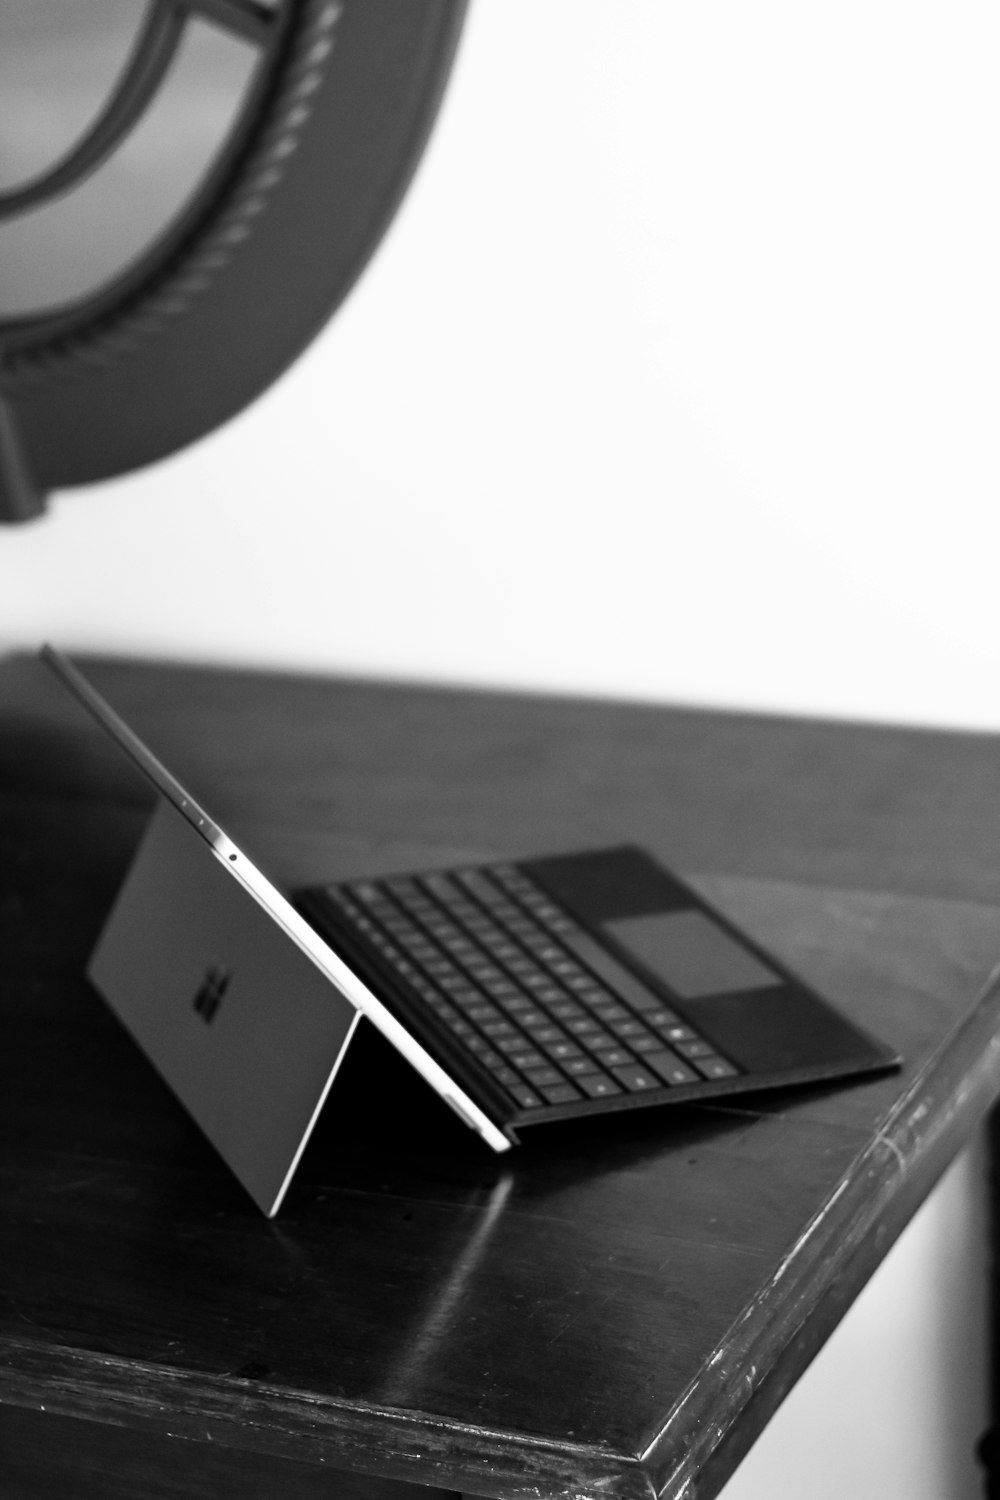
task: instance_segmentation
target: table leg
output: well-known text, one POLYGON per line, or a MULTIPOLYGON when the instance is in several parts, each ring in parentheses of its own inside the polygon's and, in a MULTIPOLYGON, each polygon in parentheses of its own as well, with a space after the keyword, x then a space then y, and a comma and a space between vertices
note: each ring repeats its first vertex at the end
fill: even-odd
POLYGON ((989 1289, 990 1404, 991 1424, 980 1439, 977 1454, 983 1470, 983 1493, 987 1500, 1000 1500, 1000 1108, 994 1108, 989 1117, 987 1128, 987 1188, 989 1195, 987 1215, 988 1235, 987 1246, 989 1289))

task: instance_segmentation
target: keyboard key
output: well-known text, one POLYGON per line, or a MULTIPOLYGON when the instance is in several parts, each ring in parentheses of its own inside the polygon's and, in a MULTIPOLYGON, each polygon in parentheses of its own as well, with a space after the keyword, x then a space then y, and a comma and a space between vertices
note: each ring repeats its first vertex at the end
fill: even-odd
POLYGON ((482 1001, 476 1004, 464 1007, 464 1014, 470 1019, 481 1025, 501 1018, 499 1013, 495 1007, 487 1002, 482 1001))
POLYGON ((565 957, 564 951, 554 945, 548 940, 544 938, 540 939, 532 937, 525 939, 526 945, 537 959, 543 962, 555 961, 565 957))
POLYGON ((541 1052, 531 1049, 523 1035, 518 1034, 496 1039, 496 1048, 513 1060, 515 1057, 528 1056, 543 1060, 541 1052))
POLYGON ((560 1014, 559 1007, 561 1006, 569 1008, 566 1013, 575 1013, 579 1011, 579 1006, 572 1000, 568 998, 565 991, 550 982, 533 986, 533 992, 538 1001, 545 1004, 553 1014, 560 1014))
POLYGON ((570 1018, 565 1021, 566 1030, 577 1036, 588 1037, 595 1035, 606 1035, 597 1021, 587 1015, 579 1018, 570 1018))
POLYGON ((727 1061, 717 1055, 713 1057, 699 1057, 694 1060, 694 1065, 706 1079, 721 1079, 739 1075, 739 1070, 727 1061))
POLYGON ((507 1052, 509 1063, 523 1071, 533 1067, 545 1065, 546 1060, 541 1053, 530 1049, 507 1052))
POLYGON ((467 995, 469 988, 468 981, 465 976, 456 973, 443 977, 439 981, 441 988, 451 993, 467 995))
POLYGON ((550 1050, 551 1044, 565 1039, 565 1032, 560 1028, 551 1024, 532 1029, 532 1040, 539 1045, 544 1045, 546 1050, 550 1050))
POLYGON ((467 1011, 470 1006, 480 1003, 482 997, 479 991, 467 984, 462 985, 454 985, 449 988, 449 997, 452 1003, 467 1011))
POLYGON ((663 1087, 662 1081, 646 1069, 636 1064, 627 1066, 613 1067, 614 1076, 620 1081, 628 1092, 638 1092, 646 1089, 663 1087))
POLYGON ((697 1082, 699 1075, 672 1053, 665 1050, 658 1053, 646 1053, 643 1059, 644 1064, 657 1074, 668 1085, 675 1086, 691 1082, 697 1082))
POLYGON ((368 882, 355 882, 348 887, 350 894, 363 903, 370 904, 377 902, 381 899, 380 893, 374 883, 368 882))
MULTIPOLYGON (((456 937, 452 937, 444 940, 444 945, 449 953, 460 961, 476 957, 478 951, 473 943, 468 939, 456 937)), ((408 944, 412 949, 415 945, 412 941, 408 944)))
POLYGON ((665 1007, 661 1007, 648 1010, 643 1013, 643 1019, 647 1025, 658 1028, 666 1028, 679 1025, 679 1018, 676 1013, 665 1007))
POLYGON ((459 870, 457 877, 468 892, 470 890, 477 900, 489 906, 490 902, 502 900, 502 895, 481 870, 459 870))
POLYGON ((543 1103, 540 1096, 532 1089, 526 1085, 519 1083, 507 1085, 510 1094, 521 1107, 526 1109, 538 1107, 543 1103))
POLYGON ((662 1050, 662 1039, 647 1032, 640 1036, 630 1036, 629 1044, 633 1051, 640 1054, 647 1052, 662 1050))
POLYGON ((478 959, 465 964, 466 971, 479 981, 502 981, 505 977, 503 971, 488 960, 478 959))
MULTIPOLYGON (((590 1011, 603 1021, 617 1029, 632 1020, 631 1013, 617 1001, 605 1002, 603 1001, 589 1006, 590 1011)), ((636 1027, 641 1023, 635 1022, 636 1027)))
POLYGON ((489 1021, 481 1027, 485 1035, 497 1041, 503 1038, 514 1038, 520 1036, 514 1025, 508 1020, 489 1021))
POLYGON ((633 1018, 629 1017, 616 1024, 614 1029, 619 1036, 626 1037, 630 1039, 649 1034, 641 1022, 633 1018))
POLYGON ((681 1040, 674 1043, 678 1053, 689 1059, 706 1058, 715 1056, 715 1050, 708 1043, 701 1040, 681 1040))
POLYGON ((563 1064, 564 1070, 572 1076, 577 1077, 592 1073, 599 1073, 601 1069, 595 1060, 585 1056, 568 1059, 563 1064))
POLYGON ((586 1013, 577 1001, 567 999, 558 1001, 549 1005, 548 1009, 553 1016, 564 1021, 571 1018, 583 1018, 586 1013))
POLYGON ((622 1089, 615 1079, 603 1074, 581 1076, 578 1080, 581 1088, 589 1098, 597 1098, 613 1096, 621 1093, 622 1089))
POLYGON ((595 1035, 587 1034, 584 1038, 585 1045, 593 1052, 601 1054, 608 1050, 617 1049, 619 1045, 617 1038, 607 1032, 599 1030, 595 1035))
POLYGON ((506 1059, 492 1049, 487 1049, 479 1055, 479 1060, 487 1067, 494 1072, 506 1063, 506 1059))
POLYGON ((540 1088, 560 1082, 563 1078, 558 1069, 550 1066, 526 1069, 525 1076, 529 1083, 536 1088, 540 1088))
POLYGON ((503 1003, 512 1001, 521 997, 522 992, 508 980, 500 978, 488 978, 481 981, 482 987, 491 997, 503 1003))
POLYGON ((504 1001, 504 1009, 511 1014, 519 1014, 536 1011, 537 1007, 534 999, 516 991, 509 999, 504 1001))
POLYGON ((557 1041, 546 1046, 546 1050, 551 1057, 560 1061, 567 1059, 583 1056, 582 1050, 576 1043, 569 1041, 557 1041))
POLYGON ((497 1063, 489 1063, 490 1068, 498 1082, 506 1086, 521 1082, 521 1076, 517 1071, 506 1064, 506 1059, 500 1058, 497 1063))
POLYGON ((558 1104, 578 1101, 582 1097, 580 1091, 571 1083, 564 1081, 560 1083, 540 1087, 539 1091, 547 1102, 551 1104, 558 1104))

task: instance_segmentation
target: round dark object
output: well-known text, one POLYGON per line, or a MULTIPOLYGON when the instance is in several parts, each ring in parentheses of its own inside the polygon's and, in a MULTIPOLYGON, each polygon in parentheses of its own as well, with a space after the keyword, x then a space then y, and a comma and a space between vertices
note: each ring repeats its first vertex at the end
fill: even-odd
MULTIPOLYGON (((467 0, 286 0, 272 8, 266 56, 243 116, 202 186, 177 222, 112 284, 75 304, 0 323, 0 510, 17 520, 38 510, 45 490, 107 478, 159 459, 214 429, 258 395, 296 357, 346 295, 378 243, 415 169, 437 110, 464 17, 467 0)), ((219 15, 235 0, 165 0, 219 15)))

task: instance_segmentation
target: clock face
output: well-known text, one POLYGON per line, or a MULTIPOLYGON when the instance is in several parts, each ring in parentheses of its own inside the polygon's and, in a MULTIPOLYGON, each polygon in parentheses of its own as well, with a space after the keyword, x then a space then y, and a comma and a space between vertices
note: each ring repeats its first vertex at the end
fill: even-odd
POLYGON ((105 292, 180 225, 238 137, 280 29, 284 0, 231 0, 207 6, 137 0, 4 0, 0 8, 0 95, 3 123, 0 152, 0 320, 49 314, 105 292))

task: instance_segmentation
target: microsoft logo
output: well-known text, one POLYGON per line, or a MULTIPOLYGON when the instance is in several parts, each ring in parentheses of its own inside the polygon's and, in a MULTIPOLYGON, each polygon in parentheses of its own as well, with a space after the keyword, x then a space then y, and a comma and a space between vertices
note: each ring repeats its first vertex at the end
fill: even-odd
POLYGON ((209 967, 193 1001, 193 1007, 206 1023, 211 1023, 214 1019, 232 977, 232 971, 219 966, 214 965, 209 967))

